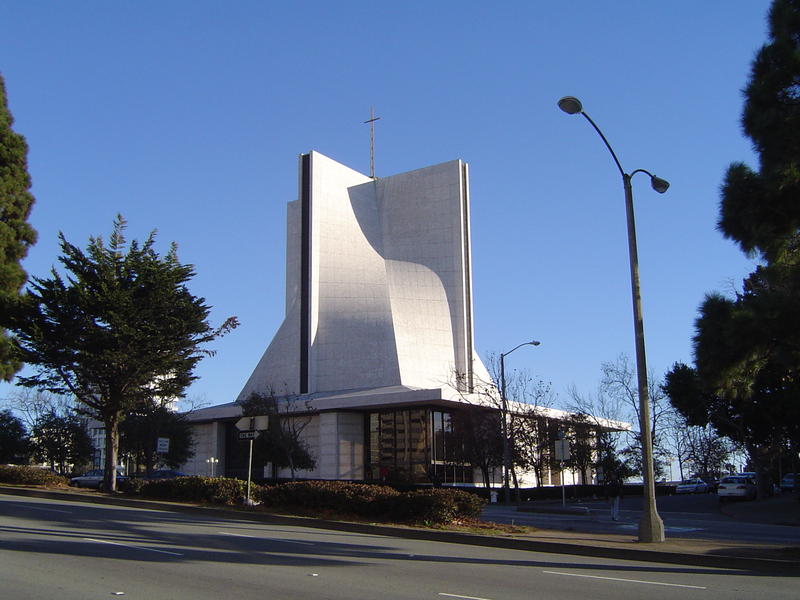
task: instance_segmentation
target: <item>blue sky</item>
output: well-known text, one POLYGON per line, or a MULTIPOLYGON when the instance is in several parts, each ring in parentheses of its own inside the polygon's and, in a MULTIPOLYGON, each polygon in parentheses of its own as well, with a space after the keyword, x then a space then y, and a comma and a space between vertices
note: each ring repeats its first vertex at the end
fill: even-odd
MULTIPOLYGON (((651 191, 646 176, 634 179, 644 317, 649 367, 659 377, 676 361, 690 361, 694 318, 705 292, 734 290, 754 265, 715 230, 721 179, 730 161, 756 162, 749 142, 741 133, 742 92, 755 51, 767 40, 767 0, 568 2, 294 2, 175 0, 53 2, 0 0, 0 62, 17 131, 27 137, 36 204, 31 219, 40 236, 24 265, 31 275, 45 275, 58 258, 57 233, 83 247, 90 235, 107 234, 117 212, 129 221, 129 238, 142 239, 155 227, 162 250, 177 241, 181 259, 197 266, 191 290, 212 304, 214 325, 235 314, 242 327, 213 345, 217 355, 202 362, 188 397, 211 405, 234 400, 283 318, 285 204, 296 197, 298 154, 314 149, 362 172, 369 172, 369 109, 376 107, 376 172, 385 176, 460 157, 471 165, 475 344, 481 355, 505 352, 531 337, 543 341, 539 348, 523 348, 507 359, 507 369, 527 369, 551 384, 563 406, 569 385, 589 394, 597 388, 601 363, 634 350, 622 180, 601 140, 582 117, 563 114, 555 104, 562 95, 576 95, 604 132, 628 172, 644 167, 673 184, 664 196, 651 191)), ((12 389, 2 384, 0 398, 12 389)))

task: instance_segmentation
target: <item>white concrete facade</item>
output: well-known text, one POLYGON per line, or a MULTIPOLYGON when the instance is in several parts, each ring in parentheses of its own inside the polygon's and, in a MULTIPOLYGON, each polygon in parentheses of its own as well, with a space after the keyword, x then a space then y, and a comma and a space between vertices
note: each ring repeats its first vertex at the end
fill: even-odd
MULTIPOLYGON (((207 474, 206 457, 224 453, 224 427, 228 427, 230 445, 232 424, 241 414, 240 403, 252 393, 275 395, 286 403, 286 413, 307 421, 301 435, 317 461, 315 469, 294 474, 301 478, 376 481, 376 465, 382 481, 388 449, 416 456, 403 468, 419 480, 443 458, 435 458, 433 412, 456 411, 465 404, 489 406, 479 388, 492 380, 473 347, 473 333, 468 166, 459 159, 389 177, 372 179, 313 151, 300 157, 298 199, 287 204, 286 301, 284 320, 234 403, 197 411, 191 418, 198 423, 197 460, 183 469, 188 473, 207 474), (407 444, 401 452, 400 442, 384 444, 383 416, 415 411, 413 434, 407 417, 394 433, 407 444), (422 437, 428 447, 420 451, 422 437)), ((555 411, 547 417, 557 419, 566 413, 555 411)), ((286 468, 278 476, 289 477, 286 468)))
POLYGON ((239 395, 240 401, 253 392, 272 392, 279 395, 404 386, 425 389, 439 388, 451 381, 455 372, 464 374, 467 384, 475 371, 486 378, 485 369, 473 349, 467 164, 457 160, 381 179, 372 179, 315 152, 300 157, 300 198, 289 204, 287 230, 286 316, 277 333, 239 395))

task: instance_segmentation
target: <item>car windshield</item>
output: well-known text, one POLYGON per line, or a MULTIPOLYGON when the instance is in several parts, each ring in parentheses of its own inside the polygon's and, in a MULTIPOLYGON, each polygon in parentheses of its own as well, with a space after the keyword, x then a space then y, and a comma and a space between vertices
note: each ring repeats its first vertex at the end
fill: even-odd
POLYGON ((743 477, 727 477, 723 479, 721 483, 746 483, 747 479, 743 477))

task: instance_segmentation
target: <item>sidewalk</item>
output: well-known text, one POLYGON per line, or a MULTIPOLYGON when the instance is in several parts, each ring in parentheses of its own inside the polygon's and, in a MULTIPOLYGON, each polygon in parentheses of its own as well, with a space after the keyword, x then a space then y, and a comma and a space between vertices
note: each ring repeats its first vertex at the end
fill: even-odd
MULTIPOLYGON (((765 571, 800 576, 800 543, 789 547, 764 544, 749 544, 711 540, 668 538, 664 543, 639 543, 633 535, 603 534, 589 534, 564 531, 538 530, 528 534, 486 535, 445 531, 432 529, 348 522, 276 515, 243 508, 198 506, 189 504, 147 500, 75 490, 50 490, 0 485, 0 494, 35 497, 201 514, 218 518, 232 518, 253 520, 265 523, 307 527, 418 539, 540 552, 589 556, 612 559, 670 563, 747 571, 765 571)), ((773 506, 766 505, 752 511, 759 514, 754 518, 784 518, 776 507, 779 501, 773 506)))

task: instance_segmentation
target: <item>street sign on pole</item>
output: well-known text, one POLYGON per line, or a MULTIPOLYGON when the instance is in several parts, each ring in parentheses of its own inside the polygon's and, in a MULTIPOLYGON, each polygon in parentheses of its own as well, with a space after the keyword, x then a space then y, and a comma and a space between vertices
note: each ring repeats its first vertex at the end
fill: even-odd
POLYGON ((569 443, 569 439, 559 439, 555 441, 555 459, 559 461, 568 461, 571 457, 569 443))
POLYGON ((157 453, 168 453, 170 444, 170 438, 159 437, 157 441, 157 453))
POLYGON ((265 415, 257 416, 243 417, 238 420, 235 425, 239 431, 238 438, 242 441, 249 441, 249 451, 247 481, 246 496, 245 502, 248 506, 254 504, 250 497, 252 468, 253 448, 253 440, 257 438, 262 430, 268 429, 269 421, 269 416, 265 415))

